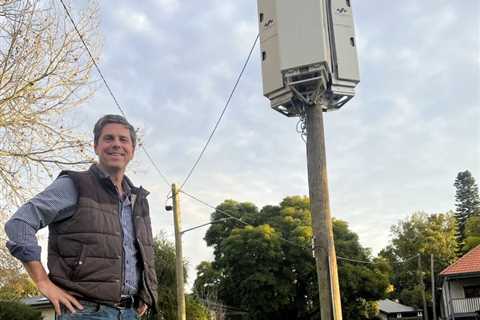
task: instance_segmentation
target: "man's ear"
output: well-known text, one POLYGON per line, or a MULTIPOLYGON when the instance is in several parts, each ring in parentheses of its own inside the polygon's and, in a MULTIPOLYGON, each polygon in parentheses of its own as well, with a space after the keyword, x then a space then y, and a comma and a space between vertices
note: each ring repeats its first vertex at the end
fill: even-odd
POLYGON ((95 143, 93 146, 95 154, 98 155, 97 149, 97 145, 95 143))

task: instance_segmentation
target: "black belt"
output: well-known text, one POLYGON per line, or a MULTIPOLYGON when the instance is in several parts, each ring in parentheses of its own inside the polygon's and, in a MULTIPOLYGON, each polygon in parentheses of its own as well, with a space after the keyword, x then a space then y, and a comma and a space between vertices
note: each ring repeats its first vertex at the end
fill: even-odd
POLYGON ((134 296, 126 296, 122 297, 119 303, 115 304, 114 305, 115 308, 120 308, 122 309, 127 308, 131 308, 135 307, 136 301, 136 300, 134 296))

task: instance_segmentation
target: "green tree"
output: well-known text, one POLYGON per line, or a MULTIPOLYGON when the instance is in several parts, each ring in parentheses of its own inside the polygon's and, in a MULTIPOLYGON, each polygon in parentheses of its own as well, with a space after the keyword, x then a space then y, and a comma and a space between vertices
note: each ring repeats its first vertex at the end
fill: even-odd
POLYGON ((474 215, 480 215, 480 198, 478 188, 474 178, 470 172, 467 170, 462 172, 459 172, 455 180, 454 185, 456 189, 455 202, 456 207, 455 214, 457 229, 456 239, 459 246, 457 252, 459 256, 466 252, 463 251, 464 242, 466 238, 465 231, 467 220, 474 215))
POLYGON ((389 272, 388 264, 381 260, 370 260, 371 254, 369 250, 362 247, 359 242, 358 235, 349 230, 347 222, 339 220, 334 220, 333 225, 336 250, 339 257, 338 261, 339 269, 339 277, 342 300, 343 317, 346 319, 369 319, 373 317, 378 310, 377 301, 386 297, 389 284, 389 272), (372 262, 370 264, 364 263, 359 263, 358 261, 372 262), (348 257, 349 260, 343 259, 348 257))
MULTIPOLYGON (((319 319, 318 292, 315 263, 311 250, 312 228, 308 197, 286 197, 278 206, 265 206, 259 211, 252 203, 240 203, 230 200, 223 202, 212 215, 212 220, 217 220, 225 217, 225 212, 240 219, 250 225, 245 224, 233 219, 212 225, 204 237, 208 245, 214 247, 215 259, 213 263, 204 262, 198 266, 194 290, 197 295, 208 294, 216 297, 228 307, 247 312, 245 319, 319 319)), ((375 312, 375 301, 385 297, 388 284, 388 275, 380 266, 385 264, 360 264, 350 261, 343 261, 339 265, 344 313, 348 319, 363 319, 375 312)), ((335 220, 334 225, 334 234, 337 246, 337 254, 371 263, 369 251, 361 247, 355 234, 349 230, 345 222, 335 220)))
POLYGON ((23 298, 36 296, 40 295, 40 293, 30 278, 26 273, 21 273, 14 269, 4 269, 0 271, 0 300, 5 300, 10 301, 19 300, 23 298))
POLYGON ((41 312, 36 310, 22 303, 10 301, 0 301, 0 319, 11 320, 42 320, 41 312))
POLYGON ((187 295, 186 298, 186 319, 191 320, 209 320, 210 316, 208 311, 201 302, 199 302, 197 298, 193 295, 187 295))
POLYGON ((467 221, 465 227, 465 239, 464 241, 463 252, 467 252, 469 251, 478 245, 480 245, 480 216, 471 216, 467 221))
MULTIPOLYGON (((158 319, 173 320, 177 319, 177 308, 176 285, 176 274, 175 261, 176 257, 174 245, 163 236, 161 235, 155 239, 154 247, 155 261, 155 266, 157 275, 158 287, 158 309, 161 313, 158 319)), ((186 301, 186 308, 187 320, 208 320, 208 314, 204 307, 193 298, 187 296, 186 301)), ((184 268, 185 282, 187 279, 187 274, 184 262, 184 268)))
POLYGON ((194 285, 193 290, 195 294, 203 299, 207 300, 216 301, 218 298, 218 292, 219 286, 221 282, 221 273, 213 267, 212 263, 207 261, 203 261, 196 268, 197 272, 197 276, 194 285))
POLYGON ((422 300, 418 277, 418 255, 420 255, 422 268, 420 271, 423 273, 427 292, 431 292, 431 286, 430 257, 432 253, 435 258, 435 262, 434 271, 436 275, 453 262, 456 258, 455 223, 455 219, 452 213, 427 214, 422 212, 418 212, 413 214, 406 219, 391 227, 392 237, 391 244, 380 252, 380 257, 386 260, 390 265, 390 280, 394 286, 394 290, 391 293, 391 297, 399 299, 404 303, 422 308, 422 300))

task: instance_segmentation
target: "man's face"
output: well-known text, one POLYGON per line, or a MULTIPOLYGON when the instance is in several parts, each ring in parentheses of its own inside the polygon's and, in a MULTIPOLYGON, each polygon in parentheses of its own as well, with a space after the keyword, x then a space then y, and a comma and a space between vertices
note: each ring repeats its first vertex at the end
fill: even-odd
POLYGON ((121 124, 111 123, 104 126, 97 143, 94 147, 96 155, 98 156, 100 164, 107 170, 120 170, 124 171, 129 161, 133 158, 134 152, 134 147, 130 135, 129 129, 121 124))

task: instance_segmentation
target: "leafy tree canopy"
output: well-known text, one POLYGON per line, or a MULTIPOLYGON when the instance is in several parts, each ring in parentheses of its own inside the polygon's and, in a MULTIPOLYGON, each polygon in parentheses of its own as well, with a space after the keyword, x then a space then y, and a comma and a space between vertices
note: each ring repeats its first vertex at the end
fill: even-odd
POLYGON ((474 248, 478 245, 480 245, 480 216, 471 216, 467 221, 465 227, 465 237, 463 249, 462 252, 467 252, 474 248))
MULTIPOLYGON (((214 248, 215 259, 213 263, 203 262, 197 267, 197 277, 194 287, 195 294, 205 299, 216 299, 227 307, 244 313, 244 319, 319 319, 318 290, 315 261, 312 255, 311 244, 313 234, 309 201, 308 197, 294 196, 285 198, 278 206, 265 206, 260 210, 252 203, 241 203, 231 200, 224 201, 211 216, 213 222, 231 215, 247 223, 246 225, 234 219, 212 224, 206 233, 205 239, 208 245, 214 248)), ((389 285, 387 271, 385 263, 369 264, 360 264, 349 261, 342 261, 339 266, 344 316, 349 319, 363 319, 375 312, 377 300, 385 297, 389 285)), ((371 262, 370 252, 359 244, 358 236, 349 230, 347 222, 334 220, 334 235, 338 255, 371 262)))
POLYGON ((0 301, 0 319, 17 320, 42 320, 42 317, 40 311, 35 310, 28 306, 22 303, 10 301, 0 301))
POLYGON ((391 280, 395 289, 392 293, 392 297, 400 299, 403 303, 421 307, 421 293, 417 287, 419 283, 418 273, 418 254, 421 258, 421 270, 426 280, 426 287, 429 292, 431 287, 430 278, 430 257, 432 253, 435 258, 435 266, 434 271, 436 275, 454 261, 456 257, 455 224, 455 219, 452 213, 427 214, 422 212, 418 212, 413 214, 406 219, 393 226, 391 230, 392 234, 391 244, 381 251, 380 256, 389 262, 391 270, 391 280))
MULTIPOLYGON (((155 261, 155 266, 157 275, 158 287, 158 309, 161 314, 161 319, 168 320, 173 320, 177 319, 177 307, 176 284, 176 267, 175 260, 176 258, 174 245, 162 236, 160 236, 155 239, 154 247, 155 261)), ((192 297, 186 296, 186 308, 187 320, 208 320, 208 314, 205 308, 196 300, 192 297)), ((184 268, 185 282, 187 279, 186 267, 184 263, 184 268)))
POLYGON ((40 295, 40 293, 28 275, 25 273, 20 272, 16 269, 0 269, 0 300, 5 300, 10 301, 19 300, 23 298, 36 296, 40 295))
MULTIPOLYGON (((457 253, 459 256, 466 252, 463 249, 465 239, 466 239, 465 229, 467 221, 471 217, 480 215, 480 198, 478 188, 474 178, 470 172, 468 170, 461 172, 459 172, 454 183, 456 189, 455 202, 456 207, 455 214, 457 229, 456 239, 459 246, 457 253)), ((471 246, 468 244, 467 248, 471 246)))

